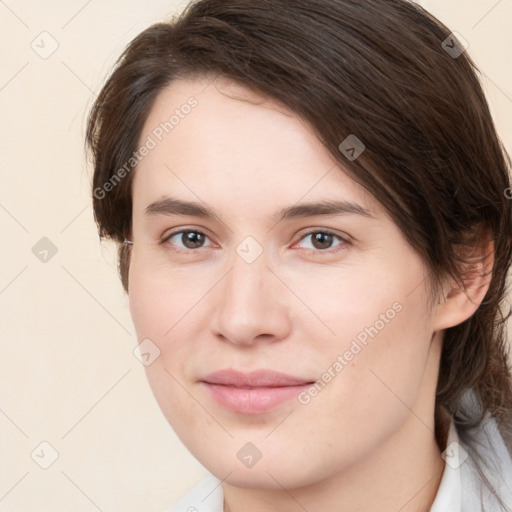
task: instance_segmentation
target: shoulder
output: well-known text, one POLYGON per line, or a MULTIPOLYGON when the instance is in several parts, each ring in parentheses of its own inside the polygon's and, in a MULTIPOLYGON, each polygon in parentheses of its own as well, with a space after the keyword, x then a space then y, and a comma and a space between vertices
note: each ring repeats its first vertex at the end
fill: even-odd
POLYGON ((220 480, 211 474, 203 479, 182 497, 169 509, 164 512, 223 512, 223 492, 220 480))

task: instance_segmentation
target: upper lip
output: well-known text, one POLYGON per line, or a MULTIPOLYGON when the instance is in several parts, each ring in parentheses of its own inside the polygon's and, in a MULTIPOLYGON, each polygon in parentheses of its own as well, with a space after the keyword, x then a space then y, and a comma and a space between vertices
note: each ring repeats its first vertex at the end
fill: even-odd
POLYGON ((237 387, 278 387, 302 385, 315 382, 311 380, 282 373, 270 370, 260 369, 247 373, 232 369, 224 369, 209 374, 200 380, 207 383, 237 387))

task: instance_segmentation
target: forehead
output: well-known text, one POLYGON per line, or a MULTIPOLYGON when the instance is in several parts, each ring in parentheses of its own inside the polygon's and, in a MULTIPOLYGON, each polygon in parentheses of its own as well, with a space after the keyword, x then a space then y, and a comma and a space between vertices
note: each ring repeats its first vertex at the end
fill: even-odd
POLYGON ((260 149, 261 154, 293 144, 295 153, 304 157, 312 145, 316 146, 316 158, 323 152, 326 160, 331 161, 307 123, 284 105, 272 98, 264 97, 253 91, 224 77, 211 78, 177 79, 159 93, 149 113, 143 128, 142 136, 151 135, 157 139, 158 145, 164 148, 186 142, 191 146, 200 147, 205 151, 223 144, 221 149, 248 151, 249 147, 260 149))
POLYGON ((140 139, 140 145, 151 138, 155 145, 137 166, 134 180, 134 196, 142 195, 146 202, 168 193, 196 200, 215 195, 219 200, 236 201, 253 205, 279 201, 288 205, 306 195, 309 200, 324 199, 327 192, 331 198, 356 200, 370 210, 378 208, 374 198, 348 176, 318 139, 309 125, 285 106, 274 100, 266 98, 225 78, 200 78, 196 79, 180 79, 173 82, 159 94, 145 122, 140 139))

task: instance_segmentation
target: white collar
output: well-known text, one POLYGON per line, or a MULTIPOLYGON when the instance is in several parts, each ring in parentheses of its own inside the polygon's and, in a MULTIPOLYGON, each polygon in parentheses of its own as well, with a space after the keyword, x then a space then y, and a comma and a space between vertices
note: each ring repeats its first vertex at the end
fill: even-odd
POLYGON ((443 453, 443 457, 445 461, 445 465, 442 477, 438 491, 434 501, 429 512, 462 512, 462 487, 460 467, 467 458, 467 453, 459 443, 459 439, 455 425, 451 418, 446 444, 446 449, 443 453))
POLYGON ((169 512, 223 512, 224 499, 221 481, 211 474, 202 480, 172 507, 169 512))

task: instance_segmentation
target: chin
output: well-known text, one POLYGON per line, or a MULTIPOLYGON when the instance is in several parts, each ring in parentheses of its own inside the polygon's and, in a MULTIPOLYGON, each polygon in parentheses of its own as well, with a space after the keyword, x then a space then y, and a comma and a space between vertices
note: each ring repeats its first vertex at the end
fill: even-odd
POLYGON ((195 454, 194 455, 207 470, 219 479, 229 485, 243 488, 274 489, 290 489, 308 486, 315 483, 321 475, 321 468, 309 467, 306 460, 300 466, 287 460, 272 459, 269 455, 264 462, 265 455, 255 464, 251 467, 246 467, 235 457, 226 457, 224 451, 224 458, 220 460, 221 455, 215 454, 208 460, 195 454))
POLYGON ((312 475, 296 475, 288 473, 285 468, 271 466, 270 468, 250 469, 234 469, 225 468, 226 472, 221 476, 218 474, 214 475, 220 479, 224 478, 224 482, 230 485, 242 488, 275 489, 281 490, 283 487, 287 489, 298 488, 312 484, 312 475), (233 472, 226 478, 223 477, 231 471, 233 472))

